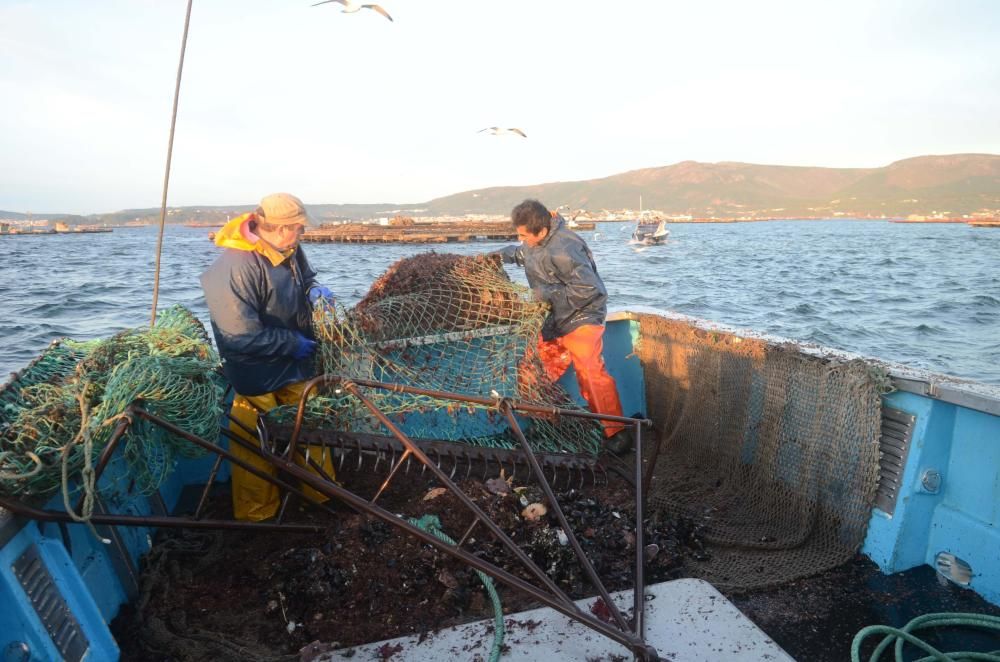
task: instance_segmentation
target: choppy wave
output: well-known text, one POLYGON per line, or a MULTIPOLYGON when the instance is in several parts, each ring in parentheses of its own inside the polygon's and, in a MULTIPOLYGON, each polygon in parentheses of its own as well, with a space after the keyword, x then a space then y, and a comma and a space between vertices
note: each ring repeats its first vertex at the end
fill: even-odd
MULTIPOLYGON (((999 385, 997 330, 1000 326, 1000 234, 960 225, 921 227, 880 222, 824 221, 729 224, 674 224, 668 244, 638 252, 626 242, 630 225, 607 225, 583 234, 592 248, 613 306, 654 306, 734 326, 824 345, 999 385)), ((6 258, 0 266, 0 376, 25 365, 56 337, 94 338, 148 323, 152 296, 155 228, 121 228, 112 233, 74 236, 0 237, 6 258)), ((372 281, 397 259, 430 249, 469 254, 497 249, 497 243, 432 246, 316 244, 305 248, 321 279, 349 305, 362 298, 372 281)), ((218 253, 202 229, 171 227, 167 231, 161 268, 160 307, 182 302, 208 322, 198 277, 218 253)), ((525 282, 520 270, 509 269, 512 279, 525 282)))

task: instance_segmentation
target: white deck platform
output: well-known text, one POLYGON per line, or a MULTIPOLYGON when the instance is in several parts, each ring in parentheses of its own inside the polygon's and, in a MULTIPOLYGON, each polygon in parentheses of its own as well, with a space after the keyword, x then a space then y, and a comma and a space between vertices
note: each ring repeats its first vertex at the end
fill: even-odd
MULTIPOLYGON (((698 661, 794 662, 792 658, 707 582, 695 579, 681 579, 646 587, 646 637, 663 659, 677 662, 698 661)), ((501 660, 592 661, 623 661, 633 659, 628 649, 549 608, 541 608, 506 616, 507 632, 505 643, 509 648, 501 660)), ((421 641, 419 635, 405 637, 322 653, 313 658, 317 662, 351 659, 356 662, 387 659, 396 662, 443 660, 454 662, 488 659, 493 640, 491 619, 445 629, 428 635, 421 641)), ((631 613, 632 591, 623 591, 611 595, 625 615, 631 613)), ((596 597, 575 602, 588 613, 596 597)))

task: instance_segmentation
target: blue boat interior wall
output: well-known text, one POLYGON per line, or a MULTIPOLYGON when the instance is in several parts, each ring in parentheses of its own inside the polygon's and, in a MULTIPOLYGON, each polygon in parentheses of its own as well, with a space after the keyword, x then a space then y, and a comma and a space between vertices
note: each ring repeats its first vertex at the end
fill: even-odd
POLYGON ((972 575, 968 585, 994 604, 1000 604, 1000 439, 1000 419, 995 415, 908 392, 895 392, 884 397, 885 404, 915 415, 916 423, 894 513, 889 515, 876 507, 862 551, 886 573, 900 572, 925 563, 935 567, 938 553, 944 552, 956 556, 971 567, 972 575))
MULTIPOLYGON (((94 527, 30 521, 8 523, 2 530, 9 540, 0 539, 0 622, 0 651, 1 659, 50 660, 79 659, 78 641, 85 641, 90 660, 113 660, 118 658, 118 647, 108 626, 123 606, 138 594, 141 557, 151 548, 153 529, 145 527, 94 527), (34 556, 41 562, 31 564, 32 580, 24 584, 24 560, 34 556)), ((94 510, 98 513, 105 511, 123 515, 147 516, 174 511, 186 487, 206 482, 214 458, 180 459, 178 465, 156 494, 148 496, 136 492, 120 447, 101 478, 104 496, 94 510)), ((63 497, 59 492, 44 505, 47 510, 64 510, 63 497)), ((220 479, 229 478, 227 469, 220 479)))

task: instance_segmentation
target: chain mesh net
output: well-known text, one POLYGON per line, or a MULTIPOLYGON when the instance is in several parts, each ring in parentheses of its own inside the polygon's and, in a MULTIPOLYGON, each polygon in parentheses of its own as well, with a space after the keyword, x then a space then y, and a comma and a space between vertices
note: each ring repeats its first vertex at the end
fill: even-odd
POLYGON ((695 328, 691 324, 644 314, 640 317, 641 341, 638 352, 644 368, 649 412, 659 432, 660 451, 650 491, 652 506, 697 519, 702 524, 704 540, 711 546, 708 558, 691 564, 691 571, 721 588, 744 589, 775 585, 831 568, 848 560, 863 542, 877 487, 881 415, 880 398, 889 380, 865 361, 805 355, 796 347, 695 328))
MULTIPOLYGON (((319 369, 324 373, 493 398, 508 397, 537 404, 570 409, 580 409, 561 386, 548 379, 534 350, 547 310, 545 304, 532 301, 529 290, 510 281, 497 255, 463 256, 430 252, 398 261, 374 283, 365 297, 352 310, 320 308, 314 316, 314 328, 320 341, 319 369)), ((496 408, 370 388, 364 394, 410 436, 513 449, 518 444, 496 408)), ((572 417, 546 417, 520 421, 534 450, 597 454, 602 436, 600 425, 594 421, 572 417)), ((307 423, 356 433, 385 434, 385 429, 355 397, 328 391, 308 401, 307 423)), ((291 419, 289 407, 274 409, 269 417, 282 422, 291 419)))
MULTIPOLYGON (((71 483, 87 485, 87 474, 110 438, 117 421, 130 403, 138 399, 151 412, 202 438, 216 439, 222 383, 216 372, 218 361, 201 323, 187 310, 177 305, 159 314, 155 327, 126 330, 108 339, 80 342, 63 339, 55 342, 0 389, 0 494, 46 496, 71 483)), ((129 475, 143 494, 153 493, 169 472, 176 457, 197 456, 200 449, 142 420, 134 420, 123 440, 129 475)))

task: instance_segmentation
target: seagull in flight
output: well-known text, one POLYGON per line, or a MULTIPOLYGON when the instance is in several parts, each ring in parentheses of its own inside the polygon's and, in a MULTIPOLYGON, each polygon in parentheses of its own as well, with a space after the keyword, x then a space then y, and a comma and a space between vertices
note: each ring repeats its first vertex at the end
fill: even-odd
POLYGON ((488 132, 493 135, 517 134, 524 138, 528 137, 520 128, 502 128, 494 126, 482 129, 477 133, 488 132))
POLYGON ((361 4, 354 0, 323 0, 311 6, 316 6, 333 2, 339 3, 343 6, 342 13, 354 13, 364 9, 370 9, 375 11, 385 17, 391 22, 393 22, 392 18, 386 10, 377 4, 361 4))

